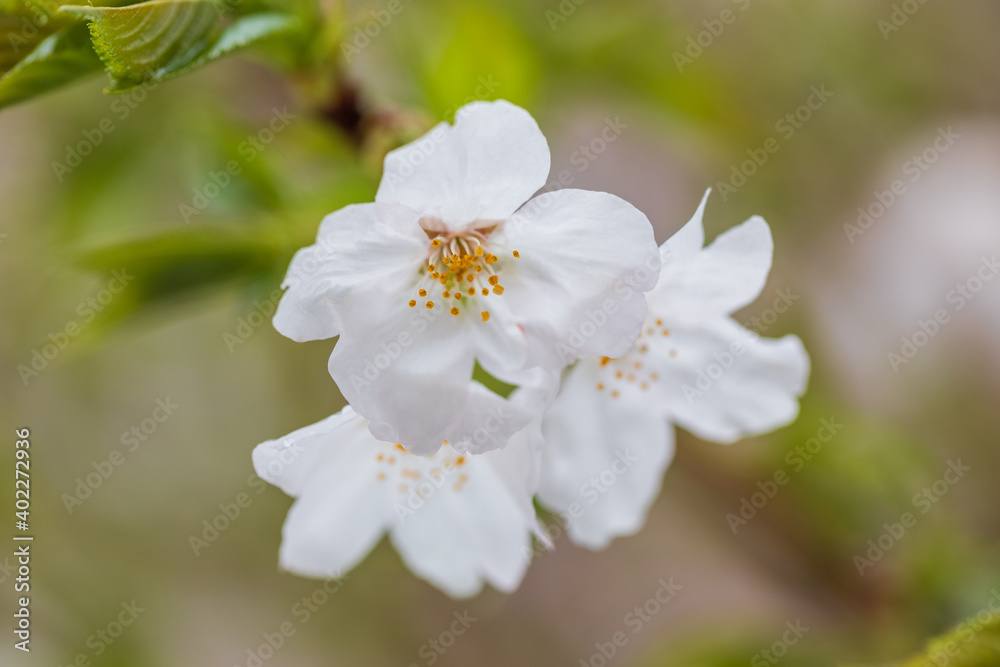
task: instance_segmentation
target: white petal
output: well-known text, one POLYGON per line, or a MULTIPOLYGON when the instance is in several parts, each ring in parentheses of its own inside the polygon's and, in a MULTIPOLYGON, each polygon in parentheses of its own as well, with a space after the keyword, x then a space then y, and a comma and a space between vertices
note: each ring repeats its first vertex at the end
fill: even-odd
POLYGON ((702 250, 704 243, 704 235, 703 220, 704 212, 708 198, 711 193, 711 189, 707 189, 695 213, 689 221, 660 247, 661 260, 664 265, 669 265, 675 263, 682 263, 694 258, 702 250))
POLYGON ((545 440, 539 498, 546 506, 560 513, 567 522, 567 532, 574 543, 593 549, 603 549, 615 537, 633 534, 642 527, 649 508, 658 495, 663 474, 673 455, 672 431, 661 414, 634 387, 623 391, 618 398, 611 398, 608 388, 600 391, 595 387, 602 378, 596 361, 583 360, 568 373, 559 395, 546 415, 543 424, 545 440))
POLYGON ((526 111, 503 100, 492 102, 474 102, 463 107, 457 113, 454 127, 442 122, 419 140, 391 152, 385 159, 384 173, 375 201, 403 204, 426 216, 439 218, 454 229, 478 220, 504 220, 545 184, 550 166, 550 157, 547 143, 536 123, 526 111))
POLYGON ((502 226, 500 242, 519 252, 520 259, 505 262, 501 278, 509 308, 521 318, 529 344, 529 364, 558 369, 580 357, 595 355, 620 356, 632 346, 646 316, 644 292, 655 286, 660 268, 659 255, 648 218, 628 203, 607 193, 560 189, 536 197, 502 226))
POLYGON ((281 488, 286 494, 297 498, 317 468, 318 463, 331 453, 329 443, 335 439, 333 432, 345 424, 358 419, 358 415, 348 406, 339 412, 319 422, 297 430, 278 440, 265 441, 257 446, 252 453, 252 460, 256 473, 262 479, 281 488))
POLYGON ((531 506, 531 493, 522 482, 511 480, 510 475, 517 470, 527 478, 535 474, 531 469, 532 454, 528 436, 519 434, 513 438, 503 451, 480 456, 469 456, 461 470, 466 479, 450 479, 411 514, 403 515, 390 529, 391 539, 409 568, 453 597, 467 597, 479 592, 484 581, 503 591, 510 592, 520 584, 530 560, 530 533, 534 524, 534 511, 526 512, 531 506))
POLYGON ((381 441, 402 443, 411 452, 422 455, 433 454, 446 441, 462 451, 483 452, 503 446, 511 435, 525 427, 540 412, 536 407, 512 403, 471 379, 474 363, 474 354, 469 327, 475 325, 466 317, 454 317, 439 307, 433 311, 414 309, 390 320, 382 320, 383 313, 346 299, 344 313, 353 330, 342 335, 330 359, 329 370, 342 392, 357 412, 369 420, 372 434, 381 441))
POLYGON ((332 337, 342 332, 344 319, 340 313, 342 297, 347 290, 364 293, 401 291, 422 266, 426 251, 427 236, 419 226, 416 213, 404 207, 387 204, 360 204, 346 207, 326 217, 320 227, 316 244, 302 249, 294 257, 282 286, 289 288, 279 304, 273 323, 280 333, 299 342, 332 337))
POLYGON ((675 262, 668 259, 664 266, 658 285, 649 295, 649 306, 653 311, 684 319, 701 319, 729 314, 753 301, 764 287, 772 263, 773 243, 768 224, 761 218, 755 216, 719 235, 712 244, 692 258, 675 262))
POLYGON ((772 339, 760 338, 727 317, 694 325, 666 325, 670 330, 669 337, 650 337, 651 355, 658 357, 660 378, 657 387, 673 420, 702 438, 727 443, 749 435, 765 432, 791 422, 798 414, 798 397, 804 392, 809 373, 809 360, 800 340, 794 336, 772 339))
MULTIPOLYGON (((373 452, 378 443, 371 437, 362 418, 344 419, 338 425, 336 416, 290 435, 306 452, 297 465, 309 467, 310 471, 296 470, 284 482, 300 494, 290 510, 284 524, 280 556, 281 567, 301 575, 324 578, 339 577, 365 557, 378 541, 385 530, 389 519, 389 506, 384 487, 377 479, 378 471, 373 452)), ((265 459, 275 460, 269 455, 256 457, 267 470, 265 459)))

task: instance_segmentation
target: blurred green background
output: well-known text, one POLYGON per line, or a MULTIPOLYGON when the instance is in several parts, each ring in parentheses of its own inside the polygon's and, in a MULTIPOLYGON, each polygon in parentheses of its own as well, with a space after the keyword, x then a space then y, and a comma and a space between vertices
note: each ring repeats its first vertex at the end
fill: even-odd
MULTIPOLYGON (((1000 589, 1000 517, 996 484, 1000 463, 1000 280, 985 284, 960 310, 947 297, 1000 248, 1000 6, 988 0, 940 2, 742 0, 655 2, 401 0, 389 14, 387 2, 326 3, 327 49, 311 68, 251 53, 231 57, 174 80, 117 96, 103 94, 104 74, 0 112, 0 352, 5 470, 12 469, 15 427, 32 429, 34 638, 30 657, 0 645, 0 664, 70 665, 82 653, 91 664, 112 666, 243 665, 286 622, 294 629, 265 665, 603 665, 600 647, 625 628, 628 639, 607 664, 706 667, 896 663, 919 650, 929 638, 984 610, 1000 589), (476 98, 509 98, 532 112, 550 141, 554 176, 569 169, 574 186, 614 192, 646 212, 661 242, 689 218, 706 186, 716 187, 705 218, 709 238, 756 213, 770 221, 776 242, 774 269, 761 299, 738 317, 766 336, 798 333, 812 356, 813 374, 796 424, 725 448, 679 433, 678 453, 644 531, 595 554, 557 538, 555 550, 537 557, 518 592, 453 601, 411 575, 385 542, 307 615, 300 602, 323 584, 277 571, 280 528, 291 499, 253 477, 252 446, 328 416, 344 403, 326 370, 330 341, 298 345, 276 334, 266 315, 292 252, 310 242, 324 213, 374 196, 383 155, 476 98), (780 469, 791 478, 735 535, 726 518, 780 469), (625 618, 671 576, 684 590, 633 634, 625 618), (940 307, 952 315, 906 364, 889 360, 940 307), (71 322, 81 330, 36 376, 18 370, 71 322), (218 536, 196 549, 190 541, 243 492, 251 500, 218 536), (125 458, 80 504, 66 501, 114 450, 125 458), (449 627, 457 611, 478 619, 442 656, 427 647, 449 627), (970 471, 926 506, 913 500, 958 461, 970 471), (826 418, 843 427, 800 467, 788 454, 817 436, 826 418), (112 643, 94 638, 132 601, 144 610, 112 643), (721 188, 770 139, 780 147, 737 188, 721 188), (906 190, 861 229, 858 208, 870 210, 899 179, 906 190), (114 128, 67 172, 72 152, 109 118, 114 128), (917 520, 900 540, 881 537, 907 511, 917 520), (100 303, 115 269, 133 277, 121 292, 100 303), (786 314, 767 313, 779 293, 794 297, 786 314), (177 405, 162 423, 150 421, 159 400, 177 405), (610 121, 624 127, 610 142, 593 144, 610 121), (880 537, 891 547, 858 569, 880 537), (941 151, 934 138, 949 128, 958 138, 941 151), (932 150, 934 161, 914 170, 913 156, 932 150), (232 160, 240 171, 214 190, 232 160)), ((0 547, 4 615, 11 607, 10 545, 0 547)), ((11 474, 0 481, 3 508, 13 504, 11 474)))

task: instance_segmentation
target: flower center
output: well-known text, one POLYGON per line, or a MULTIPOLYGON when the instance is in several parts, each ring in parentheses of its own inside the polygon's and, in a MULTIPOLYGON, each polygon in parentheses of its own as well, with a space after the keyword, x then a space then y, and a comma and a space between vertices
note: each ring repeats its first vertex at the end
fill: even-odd
POLYGON ((376 479, 387 484, 402 497, 401 501, 414 500, 415 504, 411 503, 409 514, 425 500, 436 494, 441 489, 447 486, 456 492, 461 492, 469 477, 464 470, 468 456, 456 453, 446 442, 439 452, 429 457, 420 457, 412 455, 400 444, 381 443, 375 453, 377 471, 376 479))
MULTIPOLYGON (((665 327, 662 319, 648 320, 635 345, 623 356, 617 359, 602 357, 599 362, 602 372, 602 380, 595 385, 598 392, 606 391, 613 400, 619 398, 623 389, 628 386, 636 386, 642 391, 647 391, 660 379, 660 375, 650 368, 650 364, 643 361, 644 357, 651 351, 647 340, 656 337, 667 338, 671 332, 665 327)), ((671 349, 669 355, 674 358, 676 350, 671 349)))
MULTIPOLYGON (((454 316, 459 316, 463 308, 473 308, 483 298, 502 295, 504 291, 496 265, 501 259, 491 251, 489 237, 500 223, 486 223, 458 231, 449 230, 438 220, 431 218, 421 218, 420 223, 430 240, 428 249, 427 264, 420 271, 421 276, 414 288, 416 293, 407 304, 413 309, 421 299, 426 309, 433 309, 438 302, 454 316)), ((488 321, 491 313, 483 306, 480 313, 483 322, 488 321)), ((521 256, 515 249, 511 254, 516 259, 521 256)))

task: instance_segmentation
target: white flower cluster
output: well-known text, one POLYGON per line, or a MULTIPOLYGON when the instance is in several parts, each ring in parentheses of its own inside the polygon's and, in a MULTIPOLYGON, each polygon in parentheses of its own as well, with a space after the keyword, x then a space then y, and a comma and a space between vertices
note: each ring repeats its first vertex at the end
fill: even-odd
POLYGON ((767 223, 754 217, 703 248, 702 203, 693 219, 658 249, 648 218, 628 203, 608 193, 561 189, 530 198, 544 185, 551 165, 547 142, 529 113, 505 101, 471 103, 458 111, 454 126, 443 122, 418 141, 390 152, 374 203, 348 206, 323 220, 315 244, 299 251, 291 263, 273 325, 296 342, 339 337, 329 362, 329 371, 350 405, 332 417, 255 448, 253 459, 258 475, 297 498, 285 522, 280 559, 286 570, 322 578, 351 569, 387 534, 410 569, 454 597, 473 595, 487 582, 504 592, 516 589, 527 569, 533 534, 543 541, 532 498, 567 518, 570 539, 593 549, 640 529, 673 453, 672 423, 724 443, 785 424, 795 417, 808 373, 808 358, 797 337, 769 340, 752 336, 729 317, 759 295, 771 265, 772 243, 767 223), (687 391, 724 354, 732 361, 694 401, 687 391), (505 397, 473 378, 476 366, 514 390, 505 397))

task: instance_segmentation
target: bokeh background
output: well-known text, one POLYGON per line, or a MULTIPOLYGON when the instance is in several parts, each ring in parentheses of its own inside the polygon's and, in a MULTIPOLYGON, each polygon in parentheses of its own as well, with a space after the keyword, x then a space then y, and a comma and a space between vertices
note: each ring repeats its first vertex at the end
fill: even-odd
MULTIPOLYGON (((707 667, 774 664, 763 654, 794 624, 809 629, 773 659, 790 666, 894 663, 918 651, 927 639, 986 608, 999 586, 1000 280, 985 280, 959 310, 953 293, 1000 251, 1000 6, 988 0, 895 3, 917 10, 896 30, 885 32, 895 8, 890 0, 604 2, 401 0, 401 10, 367 42, 354 37, 387 3, 327 3, 325 11, 357 53, 333 49, 329 81, 291 72, 255 55, 236 56, 146 91, 125 108, 103 92, 104 74, 0 113, 0 350, 4 471, 12 469, 14 428, 32 429, 35 635, 30 657, 0 645, 2 665, 69 665, 80 655, 101 666, 241 665, 286 621, 296 630, 263 665, 276 666, 432 665, 426 646, 466 610, 477 620, 434 665, 602 665, 599 649, 671 576, 684 589, 620 648, 608 664, 707 667), (298 603, 322 584, 278 571, 277 550, 289 497, 253 479, 252 446, 329 415, 344 402, 325 370, 330 341, 297 345, 275 333, 264 313, 294 249, 311 241, 323 213, 374 196, 382 155, 473 99, 500 97, 529 108, 550 140, 554 174, 570 169, 576 187, 611 191, 645 211, 662 241, 689 218, 706 186, 716 187, 705 216, 709 238, 756 213, 768 219, 775 237, 775 265, 761 299, 738 316, 767 337, 798 333, 812 356, 814 371, 796 423, 727 448, 679 433, 678 453, 644 530, 594 554, 557 537, 555 550, 537 556, 518 592, 454 601, 411 575, 384 541, 305 621, 298 603), (731 531, 727 517, 780 469, 791 478, 748 524, 731 531), (71 321, 82 330, 42 372, 24 379, 17 369, 71 321), (251 504, 196 555, 191 540, 242 492, 251 504), (918 521, 860 575, 857 560, 906 511, 918 521), (115 127, 69 174, 52 167, 107 117, 115 127), (114 449, 126 459, 78 505, 65 499, 114 449), (183 211, 231 159, 243 170, 188 221, 183 211), (958 461, 970 470, 924 513, 913 500, 958 461), (781 148, 732 192, 719 186, 771 137, 781 148), (286 107, 294 117, 251 161, 239 147, 286 107), (889 359, 941 308, 950 317, 905 364, 889 359), (799 471, 785 456, 819 434, 824 418, 843 426, 799 471), (116 268, 136 277, 90 321, 84 303, 99 296, 116 268), (133 601, 145 611, 110 645, 91 638, 133 601), (152 416, 159 400, 177 405, 131 452, 122 435, 152 416), (854 233, 858 220, 899 179, 904 193, 854 233), (579 156, 615 120, 625 127, 590 160, 579 156), (792 124, 786 120, 823 87, 833 95, 792 124), (700 35, 707 47, 680 67, 676 58, 700 35), (707 31, 724 9, 735 17, 716 37, 707 31), (793 295, 786 313, 766 313, 779 294, 793 295)), ((10 621, 12 574, 1 569, 5 623, 10 621)), ((2 507, 13 506, 11 474, 0 481, 2 507)), ((9 563, 10 545, 0 547, 0 564, 9 563)))

